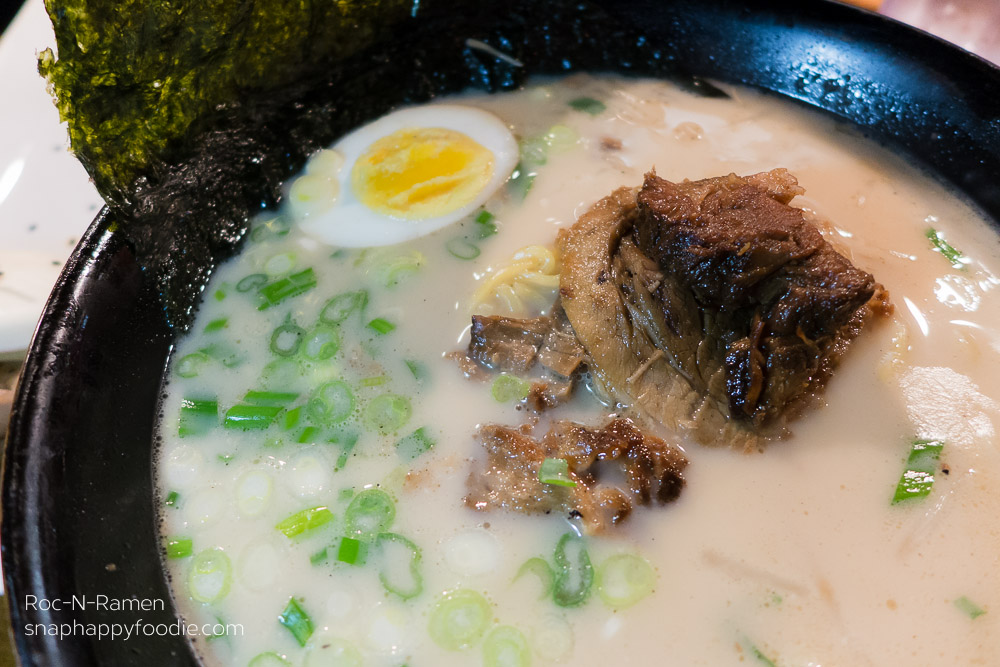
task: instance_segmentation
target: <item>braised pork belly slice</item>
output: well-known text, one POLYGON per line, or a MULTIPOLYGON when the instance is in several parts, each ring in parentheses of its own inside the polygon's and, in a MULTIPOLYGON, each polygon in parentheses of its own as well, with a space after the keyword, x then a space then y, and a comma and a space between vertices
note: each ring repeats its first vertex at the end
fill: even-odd
POLYGON ((569 518, 580 518, 587 533, 601 533, 626 521, 636 506, 662 505, 677 500, 684 486, 683 472, 688 462, 682 451, 658 438, 644 433, 630 419, 614 418, 598 429, 565 420, 554 421, 540 441, 532 436, 529 430, 490 423, 479 428, 477 438, 486 452, 486 462, 469 476, 467 506, 480 511, 505 510, 526 513, 563 513, 569 518), (546 459, 561 459, 567 462, 567 479, 576 486, 563 486, 541 482, 539 473, 546 459), (619 484, 604 479, 613 477, 619 484), (619 468, 615 473, 609 466, 619 468))
POLYGON ((641 190, 622 188, 597 203, 560 239, 563 266, 560 282, 561 303, 576 335, 586 350, 588 369, 606 394, 649 419, 672 428, 691 430, 699 441, 751 450, 784 431, 785 423, 822 389, 839 359, 867 321, 892 312, 885 288, 838 253, 789 201, 803 190, 786 170, 779 169, 746 177, 733 175, 677 184, 648 173, 641 190))

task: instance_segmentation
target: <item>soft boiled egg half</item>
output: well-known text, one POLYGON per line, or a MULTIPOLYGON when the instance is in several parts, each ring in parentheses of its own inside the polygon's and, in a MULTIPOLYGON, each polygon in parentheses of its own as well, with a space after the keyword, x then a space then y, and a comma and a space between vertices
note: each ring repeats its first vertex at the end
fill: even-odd
POLYGON ((423 236, 469 216, 506 182, 518 162, 518 144, 507 127, 497 116, 479 109, 455 105, 432 105, 395 111, 344 136, 330 148, 319 151, 308 160, 303 174, 292 181, 287 197, 291 214, 309 235, 335 246, 362 247, 390 245, 423 236))

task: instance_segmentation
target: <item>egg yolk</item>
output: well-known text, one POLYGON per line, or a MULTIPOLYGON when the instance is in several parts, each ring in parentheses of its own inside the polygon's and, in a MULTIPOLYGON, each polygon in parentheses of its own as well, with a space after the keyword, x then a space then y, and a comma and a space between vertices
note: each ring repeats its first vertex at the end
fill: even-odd
POLYGON ((408 128, 399 130, 372 143, 356 161, 351 174, 352 187, 357 198, 370 209, 393 217, 417 220, 439 216, 461 208, 474 200, 490 180, 494 166, 493 153, 463 133, 443 128, 408 128))

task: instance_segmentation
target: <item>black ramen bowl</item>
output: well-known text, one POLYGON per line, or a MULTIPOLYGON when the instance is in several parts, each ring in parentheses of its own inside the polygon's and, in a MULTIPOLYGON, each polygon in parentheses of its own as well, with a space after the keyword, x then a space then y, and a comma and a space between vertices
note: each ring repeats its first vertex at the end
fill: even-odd
MULTIPOLYGON (((279 153, 289 159, 275 172, 229 170, 227 207, 213 201, 213 214, 199 217, 152 207, 137 214, 140 221, 117 224, 127 213, 102 211, 80 242, 51 295, 30 348, 11 419, 3 480, 2 559, 18 653, 24 665, 187 665, 198 663, 189 641, 177 633, 176 618, 161 561, 153 494, 154 431, 165 365, 213 266, 237 251, 246 228, 246 212, 276 198, 281 180, 304 162, 307 150, 396 106, 471 87, 492 91, 519 86, 527 75, 556 75, 580 69, 667 78, 708 95, 721 94, 707 79, 757 87, 837 117, 918 164, 972 202, 996 225, 1000 218, 1000 69, 930 36, 869 13, 828 2, 792 0, 612 0, 543 3, 526 1, 509 3, 423 4, 415 17, 394 27, 392 40, 380 42, 335 67, 333 78, 300 92, 308 104, 292 104, 286 130, 264 122, 273 109, 241 115, 238 125, 253 151, 279 153), (82 629, 137 622, 174 627, 163 634, 112 640, 89 635, 82 629), (523 67, 467 47, 471 37, 517 57, 523 67), (114 608, 113 601, 136 600, 131 611, 114 608), (51 636, 52 623, 65 629, 64 638, 51 636), (294 140, 307 133, 314 143, 294 140)), ((179 164, 176 173, 179 184, 190 165, 179 164)))

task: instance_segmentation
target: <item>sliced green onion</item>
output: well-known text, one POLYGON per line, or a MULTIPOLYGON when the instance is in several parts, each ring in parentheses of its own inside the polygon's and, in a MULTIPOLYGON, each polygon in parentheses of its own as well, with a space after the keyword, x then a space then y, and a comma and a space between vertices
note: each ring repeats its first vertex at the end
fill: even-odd
POLYGON ((481 251, 476 245, 461 237, 457 237, 450 240, 446 243, 446 248, 451 255, 459 259, 466 260, 472 260, 479 256, 481 251))
POLYGON ((406 424, 412 413, 410 401, 405 397, 395 394, 383 394, 376 397, 369 402, 364 411, 364 420, 367 427, 372 430, 377 430, 383 433, 393 433, 406 424))
POLYGON ((295 266, 295 256, 291 253, 279 253, 267 259, 264 266, 265 273, 272 276, 282 275, 290 271, 295 266))
POLYGON ((553 599, 558 606, 569 607, 581 605, 589 596, 594 577, 593 568, 582 538, 571 532, 567 532, 559 540, 554 552, 555 575, 553 585, 553 599))
POLYGON ((220 302, 224 300, 227 296, 227 292, 225 287, 218 289, 214 292, 214 298, 220 302))
POLYGON ((359 434, 353 430, 344 430, 331 438, 328 442, 339 445, 342 450, 335 465, 335 471, 339 471, 345 467, 348 458, 355 446, 359 438, 359 434))
POLYGON ((575 110, 580 111, 595 116, 606 110, 606 105, 602 102, 593 98, 587 97, 580 97, 569 101, 568 105, 575 110))
POLYGON ((195 557, 192 563, 188 578, 189 593, 194 600, 204 603, 212 603, 222 599, 228 594, 231 582, 232 574, 231 564, 227 555, 220 548, 211 548, 199 552, 195 557))
POLYGON ((538 478, 542 483, 552 485, 566 487, 574 487, 578 484, 570 477, 569 471, 568 460, 561 458, 546 458, 543 462, 539 469, 538 478))
POLYGON ((777 663, 767 656, 747 637, 743 637, 741 642, 746 648, 750 655, 756 659, 758 663, 767 667, 777 667, 777 663))
POLYGON ((223 329, 228 326, 228 318, 220 318, 210 321, 204 328, 204 332, 208 333, 218 331, 223 329))
POLYGON ((425 427, 420 427, 415 431, 399 440, 396 444, 396 450, 398 455, 405 460, 412 460, 434 447, 436 443, 434 439, 430 436, 425 427))
POLYGON ((523 633, 513 626, 498 626, 489 633, 484 641, 483 648, 483 667, 529 667, 531 663, 531 649, 523 633))
POLYGON ((175 372, 182 378, 190 378, 197 377, 206 366, 211 363, 211 357, 203 352, 199 351, 186 355, 179 360, 175 368, 175 372))
POLYGON ((373 536, 386 531, 390 528, 394 520, 396 512, 394 503, 387 493, 379 489, 373 488, 361 491, 353 498, 345 512, 345 520, 348 533, 363 536, 373 536))
POLYGON ((481 210, 474 219, 474 220, 478 227, 478 234, 480 239, 484 239, 497 233, 497 227, 494 221, 495 217, 493 214, 486 210, 481 210))
POLYGON ((173 536, 175 537, 168 537, 166 541, 166 552, 167 558, 176 559, 190 557, 193 553, 193 542, 191 538, 181 537, 173 536))
POLYGON ((546 598, 552 593, 555 580, 555 574, 547 561, 539 557, 534 557, 527 560, 519 569, 513 580, 516 581, 526 574, 531 574, 539 579, 541 586, 541 592, 538 599, 546 598))
POLYGON ((971 619, 974 619, 986 613, 987 612, 965 596, 963 596, 953 601, 955 606, 956 607, 971 619))
POLYGON ((262 430, 269 427, 281 412, 283 408, 276 406, 236 404, 227 411, 223 424, 225 429, 252 430, 262 430))
POLYGON ((502 403, 507 402, 524 400, 527 397, 530 390, 530 384, 526 381, 514 375, 502 374, 493 381, 491 388, 491 394, 495 400, 502 403))
POLYGON ((951 263, 954 268, 965 269, 970 260, 964 256, 962 252, 958 250, 944 239, 941 233, 932 228, 927 228, 925 234, 935 251, 940 253, 951 263))
POLYGON ((403 254, 390 257, 379 261, 377 271, 383 285, 388 288, 394 287, 418 272, 425 262, 424 256, 419 252, 414 250, 403 254))
POLYGON ((410 372, 417 381, 422 381, 428 377, 428 373, 425 365, 419 361, 413 360, 405 360, 404 362, 410 372))
POLYGON ((268 277, 262 273, 258 273, 254 274, 250 274, 239 281, 236 286, 237 291, 246 293, 257 289, 268 283, 268 277))
POLYGON ((288 299, 302 294, 316 287, 317 281, 314 270, 310 267, 302 271, 261 287, 258 291, 264 301, 258 306, 258 310, 265 310, 279 304, 288 299))
POLYGON ((338 494, 338 500, 342 502, 349 502, 355 495, 353 487, 348 487, 340 490, 338 494))
POLYGON ((542 166, 547 163, 548 143, 544 136, 535 136, 524 139, 520 144, 520 156, 521 164, 529 168, 542 166))
POLYGON ((169 507, 176 507, 178 503, 180 496, 178 492, 174 491, 170 491, 167 495, 165 499, 164 504, 169 507))
POLYGON ((378 535, 376 542, 380 550, 380 560, 379 579, 386 592, 405 600, 418 596, 423 590, 423 580, 420 568, 422 557, 421 549, 409 539, 398 534, 385 532, 378 535), (405 558, 409 566, 404 570, 401 564, 392 558, 391 551, 398 551, 397 555, 402 555, 405 551, 405 558))
POLYGON ((453 651, 465 649, 475 644, 483 635, 492 617, 492 610, 486 599, 479 593, 466 589, 459 589, 448 593, 433 606, 429 623, 428 630, 433 641, 442 648, 453 651))
POLYGON ((218 361, 228 368, 236 367, 243 363, 244 359, 239 349, 229 343, 221 342, 215 342, 201 349, 200 352, 218 361))
POLYGON ((298 386, 306 372, 299 360, 293 357, 276 357, 264 366, 261 372, 261 382, 263 386, 276 389, 287 389, 298 386))
POLYGON ((320 313, 319 317, 321 321, 327 324, 338 324, 346 320, 348 316, 356 310, 363 311, 368 301, 368 295, 366 291, 359 291, 349 292, 338 295, 327 301, 320 313))
POLYGON ((565 125, 558 124, 551 126, 545 135, 545 138, 549 147, 557 151, 562 151, 570 148, 576 145, 579 140, 579 135, 571 128, 565 125))
POLYGON ((371 387, 380 386, 388 383, 389 379, 387 376, 383 375, 381 376, 376 376, 364 378, 360 380, 359 384, 363 387, 371 387))
POLYGON ((619 554, 609 558, 599 567, 597 589, 602 600, 612 608, 619 609, 630 606, 651 594, 655 588, 656 578, 654 570, 646 560, 636 555, 628 554, 619 554))
POLYGON ((306 406, 306 413, 314 422, 327 425, 339 423, 351 415, 354 409, 354 396, 349 387, 344 381, 336 380, 324 384, 315 390, 306 406))
POLYGON ((281 423, 283 430, 290 430, 297 426, 301 418, 303 410, 302 405, 287 411, 284 416, 281 423))
POLYGON ((289 538, 294 538, 306 532, 322 526, 328 523, 333 519, 333 515, 328 508, 321 506, 302 510, 293 514, 276 524, 276 528, 289 538))
POLYGON ((213 399, 202 399, 184 398, 181 404, 178 431, 179 437, 184 437, 203 434, 218 425, 218 402, 213 399))
POLYGON ((370 321, 369 321, 367 326, 380 335, 384 335, 393 331, 397 326, 384 318, 376 318, 370 321))
POLYGON ((312 634, 314 629, 312 620, 308 614, 300 605, 294 597, 290 598, 285 608, 278 618, 280 624, 288 629, 300 646, 304 646, 312 634))
POLYGON ((288 357, 294 355, 299 350, 306 332, 303 328, 291 323, 287 323, 281 325, 274 330, 270 338, 269 348, 272 353, 284 357, 288 357))
POLYGON ((254 225, 250 235, 251 241, 256 243, 274 237, 279 237, 287 235, 290 229, 290 221, 281 215, 266 222, 254 225))
POLYGON ((930 494, 934 483, 934 475, 939 457, 944 445, 944 441, 936 440, 917 440, 912 443, 911 450, 906 463, 906 468, 899 481, 892 500, 892 505, 909 499, 925 497, 930 494))
POLYGON ((336 557, 338 561, 353 565, 362 565, 365 563, 367 554, 367 544, 357 539, 345 536, 341 538, 338 548, 336 557))
POLYGON ((534 171, 529 171, 529 167, 521 161, 516 165, 508 182, 508 189, 516 199, 523 201, 531 190, 536 174, 534 171))
POLYGON ((325 547, 310 555, 310 563, 313 565, 318 565, 323 563, 327 561, 329 556, 329 547, 325 547))
POLYGON ((308 426, 302 430, 296 441, 301 444, 308 443, 314 443, 319 441, 322 431, 320 428, 313 426, 308 426))
POLYGON ((257 655, 248 663, 248 667, 291 667, 291 664, 276 653, 272 652, 266 652, 257 655))
POLYGON ((336 329, 330 326, 318 325, 308 334, 305 342, 304 353, 308 358, 319 361, 325 360, 332 357, 339 351, 341 344, 340 337, 336 329))

